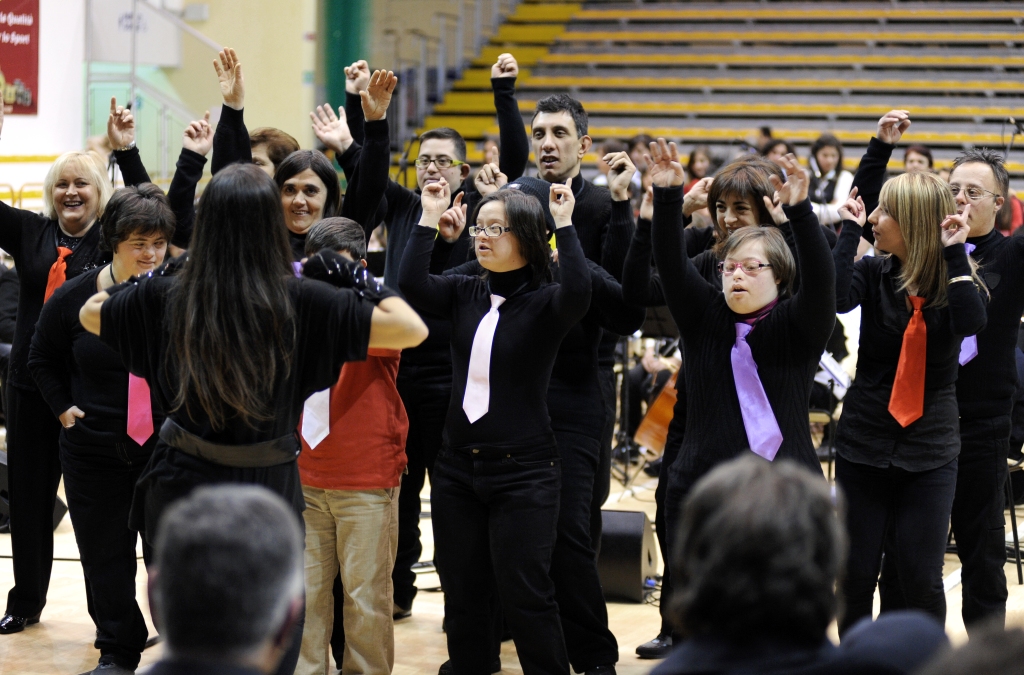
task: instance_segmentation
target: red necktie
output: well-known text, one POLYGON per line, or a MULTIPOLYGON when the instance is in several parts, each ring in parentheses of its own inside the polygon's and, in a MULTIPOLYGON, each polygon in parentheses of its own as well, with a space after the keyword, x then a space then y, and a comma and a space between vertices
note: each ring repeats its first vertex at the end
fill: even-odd
POLYGON ((52 295, 66 280, 66 265, 65 258, 74 252, 70 249, 65 247, 57 246, 58 257, 51 267, 48 274, 47 283, 44 295, 44 304, 52 295))
POLYGON ((907 427, 923 415, 927 343, 927 329, 921 309, 926 299, 916 296, 908 296, 913 311, 904 334, 898 366, 893 385, 888 410, 902 427, 907 427))
POLYGON ((129 373, 127 434, 142 447, 152 435, 154 430, 152 414, 151 396, 150 388, 145 379, 129 373))

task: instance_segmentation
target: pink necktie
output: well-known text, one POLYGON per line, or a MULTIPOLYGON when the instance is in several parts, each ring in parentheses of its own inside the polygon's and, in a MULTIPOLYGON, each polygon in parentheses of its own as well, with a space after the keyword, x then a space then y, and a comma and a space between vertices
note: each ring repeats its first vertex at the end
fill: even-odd
MULTIPOLYGON (((978 355, 977 335, 963 337, 959 354, 958 361, 961 366, 965 365, 978 355)), ((967 255, 971 255, 976 246, 970 243, 966 243, 965 247, 967 255)))
POLYGON ((145 379, 129 373, 127 434, 142 447, 154 432, 150 387, 145 379))
POLYGON ((490 297, 491 308, 480 321, 473 340, 463 404, 463 408, 470 422, 474 423, 489 411, 489 371, 493 339, 500 316, 498 309, 506 299, 493 293, 490 297))
POLYGON ((746 338, 753 327, 745 323, 736 323, 736 340, 731 351, 732 370, 740 407, 741 414, 750 449, 755 453, 770 461, 774 459, 783 441, 783 436, 757 372, 757 366, 746 338))

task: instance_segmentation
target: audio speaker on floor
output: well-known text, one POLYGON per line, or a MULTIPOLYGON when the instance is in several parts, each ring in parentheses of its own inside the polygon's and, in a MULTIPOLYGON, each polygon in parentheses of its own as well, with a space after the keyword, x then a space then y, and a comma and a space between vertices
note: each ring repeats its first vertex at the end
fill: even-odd
POLYGON ((658 553, 653 527, 645 512, 602 510, 603 529, 598 564, 598 570, 605 598, 610 601, 643 602, 648 582, 657 575, 658 553))
MULTIPOLYGON (((4 532, 9 531, 7 528, 9 522, 10 510, 9 503, 8 460, 6 451, 0 449, 0 526, 2 526, 4 532)), ((55 530, 67 512, 67 507, 58 496, 55 501, 53 516, 53 529, 55 530)))

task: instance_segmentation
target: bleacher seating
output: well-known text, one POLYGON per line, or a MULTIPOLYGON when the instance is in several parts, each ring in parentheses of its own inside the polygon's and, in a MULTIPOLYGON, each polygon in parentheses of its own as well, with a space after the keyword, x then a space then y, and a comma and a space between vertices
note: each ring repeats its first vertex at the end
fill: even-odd
MULTIPOLYGON (((775 136, 794 142, 803 153, 821 132, 834 132, 847 146, 847 166, 855 166, 879 116, 893 107, 910 109, 915 123, 904 142, 930 145, 941 167, 967 146, 1003 147, 1009 139, 1008 117, 1024 116, 1024 48, 1024 4, 1000 2, 847 2, 729 1, 713 2, 522 2, 426 121, 425 126, 453 125, 473 140, 497 133, 489 89, 489 67, 499 52, 512 51, 520 61, 519 97, 526 124, 536 100, 553 92, 569 91, 583 102, 591 116, 591 135, 597 140, 610 137, 627 138, 641 131, 666 136, 688 146, 707 142, 724 158, 753 136, 761 126, 771 126, 775 136)), ((1024 190, 1024 163, 1013 153, 1009 159, 1015 188, 1024 190)), ((901 153, 892 166, 901 167, 901 153)))

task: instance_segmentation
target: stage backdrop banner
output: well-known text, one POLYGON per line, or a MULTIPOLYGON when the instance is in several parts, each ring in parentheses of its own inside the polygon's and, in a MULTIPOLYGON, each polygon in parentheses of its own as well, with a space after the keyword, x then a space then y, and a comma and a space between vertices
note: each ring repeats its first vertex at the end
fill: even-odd
POLYGON ((0 90, 3 95, 4 114, 36 115, 37 111, 39 56, 39 0, 1 0, 0 5, 0 90))
MULTIPOLYGON (((91 61, 128 64, 132 58, 131 38, 133 29, 137 32, 136 53, 135 58, 138 65, 166 67, 179 67, 181 63, 181 40, 179 29, 158 11, 140 0, 136 3, 137 15, 133 16, 133 0, 94 0, 90 5, 90 36, 87 58, 91 61)), ((10 0, 0 0, 1 6, 10 0)))

